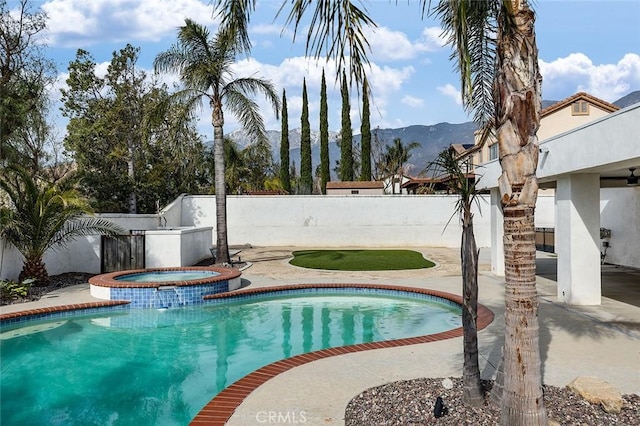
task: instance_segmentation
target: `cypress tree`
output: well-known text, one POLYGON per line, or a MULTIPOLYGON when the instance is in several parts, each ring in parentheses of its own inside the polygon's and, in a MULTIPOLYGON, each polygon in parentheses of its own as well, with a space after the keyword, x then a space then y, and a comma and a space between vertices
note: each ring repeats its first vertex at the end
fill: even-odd
POLYGON ((287 193, 291 193, 290 164, 289 151, 290 149, 288 133, 288 114, 286 96, 286 90, 283 88, 282 105, 281 139, 280 150, 280 171, 279 176, 283 188, 287 193))
POLYGON ((342 122, 340 148, 341 149, 340 172, 340 177, 341 181, 353 181, 354 173, 353 169, 352 138, 352 133, 350 115, 349 93, 346 78, 346 73, 343 72, 342 85, 341 84, 342 106, 342 122))
POLYGON ((329 152, 328 113, 327 92, 324 68, 322 74, 321 87, 320 110, 320 153, 321 167, 320 171, 321 185, 321 190, 322 194, 326 194, 326 185, 330 180, 330 163, 329 152))
POLYGON ((363 99, 362 112, 361 135, 361 166, 360 181, 369 181, 372 175, 371 166, 371 140, 370 117, 370 113, 368 91, 369 90, 367 81, 365 76, 363 83, 363 99))
POLYGON ((306 78, 303 82, 303 97, 302 104, 301 127, 301 146, 300 189, 302 194, 309 194, 312 192, 313 182, 311 152, 311 142, 307 93, 306 84, 306 78))

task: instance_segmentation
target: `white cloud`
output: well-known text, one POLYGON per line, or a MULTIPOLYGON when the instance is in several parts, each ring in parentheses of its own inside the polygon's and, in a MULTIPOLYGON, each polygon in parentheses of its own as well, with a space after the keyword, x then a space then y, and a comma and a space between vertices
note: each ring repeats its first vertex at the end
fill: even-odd
MULTIPOLYGON (((315 60, 300 56, 288 58, 275 65, 262 63, 253 58, 245 59, 234 65, 234 77, 250 76, 271 81, 281 97, 283 87, 286 89, 290 128, 299 127, 303 78, 306 79, 310 113, 310 122, 312 129, 317 129, 321 78, 323 67, 325 71, 329 109, 329 126, 332 130, 340 128, 341 101, 340 86, 335 80, 336 70, 335 61, 315 60)), ((368 82, 372 91, 371 106, 371 123, 383 122, 387 113, 387 108, 395 99, 399 99, 401 91, 415 71, 413 67, 394 68, 373 63, 367 73, 368 82)), ((273 114, 270 107, 259 95, 256 100, 264 117, 267 129, 280 129, 280 124, 273 114)), ((359 111, 361 106, 356 87, 350 90, 351 113, 354 129, 359 129, 360 123, 359 111)), ((226 127, 230 130, 237 128, 237 124, 231 116, 225 116, 226 127)))
POLYGON ((391 30, 385 26, 372 29, 366 29, 364 33, 366 38, 370 44, 371 50, 371 58, 378 61, 390 61, 407 60, 415 58, 419 53, 436 51, 444 46, 444 41, 440 36, 441 29, 434 27, 426 27, 418 40, 411 41, 404 32, 391 30))
POLYGON ((184 24, 185 17, 189 17, 202 24, 209 25, 213 23, 213 10, 207 1, 198 0, 52 0, 45 3, 40 7, 48 14, 47 29, 48 27, 49 44, 53 46, 74 47, 80 45, 89 45, 100 42, 111 41, 117 42, 135 40, 157 41, 166 35, 174 33, 177 27, 184 24))
POLYGON ((409 95, 405 95, 402 99, 401 102, 413 108, 422 107, 424 104, 424 100, 419 98, 414 97, 409 95))
POLYGON ((444 47, 446 44, 446 40, 442 33, 442 29, 439 27, 425 27, 422 33, 422 37, 421 44, 425 51, 434 51, 444 47))
POLYGON ((438 85, 437 90, 444 95, 453 99, 458 105, 462 105, 462 103, 461 92, 454 86, 450 84, 446 84, 445 86, 439 86, 438 85))
POLYGON ((633 53, 625 54, 616 64, 596 64, 586 55, 582 53, 572 53, 566 57, 557 59, 551 62, 539 61, 541 73, 543 77, 543 91, 545 99, 561 99, 577 92, 583 91, 607 101, 612 102, 640 87, 640 55, 633 53))

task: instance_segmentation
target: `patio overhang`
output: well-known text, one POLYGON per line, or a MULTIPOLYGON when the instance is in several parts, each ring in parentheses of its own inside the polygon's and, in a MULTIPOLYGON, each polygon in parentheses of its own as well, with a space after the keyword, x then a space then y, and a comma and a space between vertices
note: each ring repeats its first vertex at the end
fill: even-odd
MULTIPOLYGON (((640 186, 628 186, 628 178, 631 174, 631 169, 635 169, 635 176, 640 175, 640 104, 635 104, 575 129, 540 142, 537 176, 541 188, 555 188, 556 252, 558 256, 558 298, 568 303, 588 305, 601 304, 600 259, 600 188, 614 187, 629 187, 631 198, 637 201, 633 205, 640 203, 640 186)), ((495 159, 476 170, 481 176, 478 186, 491 191, 492 259, 492 270, 499 275, 504 275, 502 239, 503 232, 498 179, 502 172, 499 162, 495 159)), ((631 223, 629 232, 640 232, 637 213, 620 211, 620 215, 635 217, 635 224, 631 223)), ((639 241, 633 249, 640 250, 639 241)))

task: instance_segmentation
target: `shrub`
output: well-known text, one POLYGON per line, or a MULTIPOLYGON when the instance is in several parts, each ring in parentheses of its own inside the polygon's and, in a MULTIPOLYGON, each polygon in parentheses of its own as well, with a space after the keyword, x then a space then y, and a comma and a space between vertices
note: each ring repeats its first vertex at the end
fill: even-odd
POLYGON ((19 282, 0 280, 0 297, 3 302, 9 302, 18 299, 26 297, 28 293, 30 287, 33 282, 35 282, 35 279, 31 278, 19 282))

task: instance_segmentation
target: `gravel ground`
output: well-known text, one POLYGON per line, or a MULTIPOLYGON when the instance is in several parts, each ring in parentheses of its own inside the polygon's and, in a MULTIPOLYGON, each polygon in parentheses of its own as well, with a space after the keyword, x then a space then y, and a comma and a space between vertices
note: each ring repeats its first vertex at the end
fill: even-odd
MULTIPOLYGON (((345 415, 346 426, 374 425, 383 426, 397 425, 412 426, 431 424, 436 425, 499 425, 500 414, 499 409, 491 405, 486 405, 480 408, 466 407, 462 402, 462 378, 450 378, 452 386, 449 390, 443 384, 446 379, 420 379, 395 382, 369 389, 357 396, 348 404, 345 415), (433 413, 437 396, 441 396, 448 411, 443 417, 436 418, 433 413)), ((624 403, 623 408, 619 414, 608 414, 598 405, 591 405, 569 389, 550 386, 544 386, 544 400, 549 420, 561 425, 591 425, 595 426, 624 425, 640 425, 640 395, 623 395, 624 403)), ((482 381, 486 389, 490 389, 493 383, 489 381, 482 381)))
POLYGON ((51 276, 50 277, 50 281, 48 286, 33 286, 29 288, 29 291, 26 297, 10 301, 2 299, 0 304, 3 305, 21 303, 39 300, 43 295, 53 291, 64 287, 87 283, 89 278, 96 274, 74 272, 51 276))

